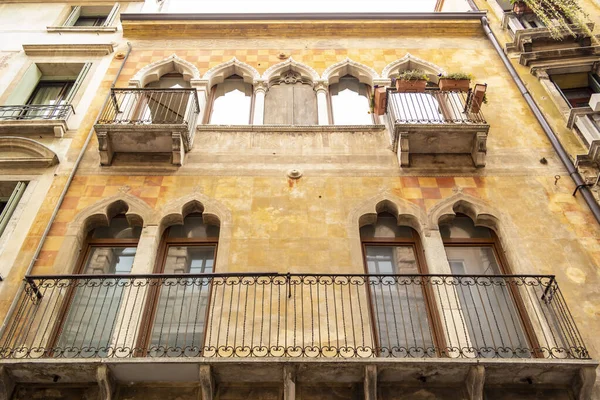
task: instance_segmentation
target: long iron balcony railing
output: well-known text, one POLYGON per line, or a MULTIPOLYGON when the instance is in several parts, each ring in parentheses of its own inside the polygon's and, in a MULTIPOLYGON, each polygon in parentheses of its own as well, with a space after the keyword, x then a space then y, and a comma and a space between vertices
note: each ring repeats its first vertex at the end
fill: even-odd
POLYGON ((181 357, 313 357, 362 358, 379 357, 402 358, 507 358, 588 359, 588 353, 554 276, 432 275, 320 275, 258 274, 160 275, 100 275, 28 276, 14 312, 0 338, 0 358, 181 357))
POLYGON ((59 104, 55 105, 10 105, 0 106, 0 121, 21 120, 66 120, 74 110, 72 104, 59 104))
POLYGON ((112 88, 106 105, 101 113, 97 123, 101 125, 126 125, 130 126, 143 125, 179 125, 183 127, 190 133, 195 129, 198 115, 200 110, 196 89, 156 89, 134 88, 112 88))
POLYGON ((392 91, 388 93, 388 110, 394 124, 462 124, 466 123, 475 124, 487 124, 481 111, 474 113, 469 106, 471 99, 471 93, 432 90, 428 90, 423 93, 408 93, 392 91))

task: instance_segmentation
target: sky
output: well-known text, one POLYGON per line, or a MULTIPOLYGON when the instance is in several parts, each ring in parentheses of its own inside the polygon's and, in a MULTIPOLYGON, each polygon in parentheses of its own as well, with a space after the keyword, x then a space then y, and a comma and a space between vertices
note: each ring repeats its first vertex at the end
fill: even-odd
POLYGON ((282 13, 305 12, 433 12, 437 0, 308 0, 192 0, 170 0, 166 12, 171 13, 193 12, 214 13, 241 13, 245 12, 260 13, 282 13))

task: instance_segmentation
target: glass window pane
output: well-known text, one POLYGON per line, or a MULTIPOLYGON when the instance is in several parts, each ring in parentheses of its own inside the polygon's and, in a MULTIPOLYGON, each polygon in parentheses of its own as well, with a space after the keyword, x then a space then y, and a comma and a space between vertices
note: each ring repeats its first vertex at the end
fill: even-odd
POLYGON ((419 270, 417 264, 414 248, 411 244, 406 246, 365 246, 368 271, 369 274, 418 274, 419 270))
POLYGON ((179 246, 173 245, 168 247, 164 269, 164 273, 182 273, 201 274, 205 273, 209 274, 213 272, 214 260, 216 246, 212 245, 208 246, 179 246))
POLYGON ((249 124, 250 111, 252 95, 252 85, 244 82, 241 77, 230 77, 214 87, 215 93, 209 124, 216 124, 239 125, 249 124))
POLYGON ((449 223, 440 224, 440 231, 442 238, 492 238, 492 234, 490 229, 482 226, 475 226, 473 222, 469 217, 458 215, 449 223))
POLYGON ((338 83, 331 85, 330 90, 334 121, 336 125, 367 125, 373 123, 372 115, 369 113, 370 109, 370 100, 367 93, 367 85, 360 83, 356 77, 341 77, 338 83))
POLYGON ((447 257, 453 274, 458 276, 454 280, 462 312, 462 319, 468 331, 468 336, 464 341, 479 351, 483 357, 512 357, 514 351, 518 357, 527 357, 531 356, 520 318, 509 287, 510 279, 499 277, 475 277, 471 275, 500 275, 501 271, 492 246, 446 246, 447 257))
POLYGON ((130 272, 132 267, 134 258, 136 253, 136 247, 97 247, 95 246, 90 249, 83 272, 83 274, 125 274, 130 272))

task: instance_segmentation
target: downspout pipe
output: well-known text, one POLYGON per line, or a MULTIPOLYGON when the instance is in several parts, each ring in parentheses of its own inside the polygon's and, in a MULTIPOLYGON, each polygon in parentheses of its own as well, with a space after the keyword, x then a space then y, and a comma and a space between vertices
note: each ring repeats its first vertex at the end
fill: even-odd
MULTIPOLYGON (((87 137, 68 177, 68 178, 46 227, 42 235, 25 273, 25 276, 30 275, 31 272, 43 247, 45 241, 64 200, 80 164, 85 154, 87 148, 93 136, 94 130, 94 125, 96 124, 110 97, 110 92, 103 103, 88 133, 87 137)), ((16 308, 19 296, 16 294, 0 329, 0 338, 4 333, 7 323, 11 318, 16 308)), ((114 88, 119 77, 132 50, 131 42, 127 42, 128 49, 120 67, 110 87, 114 88)), ((24 280, 18 292, 19 293, 23 291, 27 283, 24 280)))
MULTIPOLYGON (((482 26, 486 35, 492 44, 512 78, 517 85, 518 89, 535 116, 569 174, 582 195, 584 199, 598 223, 600 223, 600 206, 594 197, 591 191, 577 170, 570 157, 560 142, 556 134, 547 121, 525 85, 503 50, 499 42, 493 33, 489 26, 489 21, 485 15, 481 19, 482 26)), ((475 10, 479 11, 472 1, 469 1, 472 7, 475 6, 475 10)))

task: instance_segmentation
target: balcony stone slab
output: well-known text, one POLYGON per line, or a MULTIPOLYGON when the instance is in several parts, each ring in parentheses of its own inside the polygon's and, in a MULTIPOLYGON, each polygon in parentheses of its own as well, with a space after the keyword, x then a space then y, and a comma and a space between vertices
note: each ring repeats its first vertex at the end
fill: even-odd
POLYGON ((63 137, 68 128, 67 121, 66 119, 42 119, 24 120, 14 119, 12 120, 0 120, 0 135, 41 135, 39 136, 50 135, 59 138, 63 137))

